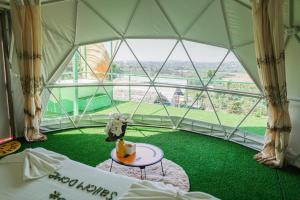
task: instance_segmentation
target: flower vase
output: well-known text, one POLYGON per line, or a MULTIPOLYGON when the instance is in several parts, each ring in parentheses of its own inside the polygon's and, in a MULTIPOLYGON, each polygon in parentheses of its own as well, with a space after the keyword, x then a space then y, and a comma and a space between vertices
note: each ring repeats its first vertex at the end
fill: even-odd
POLYGON ((126 156, 126 145, 124 140, 123 139, 123 138, 119 139, 118 139, 116 143, 116 148, 117 156, 123 158, 126 156))

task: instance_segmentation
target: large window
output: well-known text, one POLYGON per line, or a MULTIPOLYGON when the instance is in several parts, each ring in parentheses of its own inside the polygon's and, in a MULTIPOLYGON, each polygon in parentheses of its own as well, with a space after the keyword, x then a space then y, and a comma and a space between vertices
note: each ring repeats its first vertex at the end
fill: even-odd
POLYGON ((189 41, 165 39, 128 39, 81 46, 74 54, 72 59, 56 82, 49 85, 47 89, 50 93, 49 101, 44 113, 42 127, 52 129, 66 128, 71 125, 76 127, 80 126, 101 125, 105 124, 110 114, 117 112, 125 114, 132 119, 135 124, 140 124, 171 127, 196 131, 221 137, 239 137, 253 142, 261 140, 265 131, 266 119, 266 105, 258 88, 234 54, 234 53, 226 49, 189 41))

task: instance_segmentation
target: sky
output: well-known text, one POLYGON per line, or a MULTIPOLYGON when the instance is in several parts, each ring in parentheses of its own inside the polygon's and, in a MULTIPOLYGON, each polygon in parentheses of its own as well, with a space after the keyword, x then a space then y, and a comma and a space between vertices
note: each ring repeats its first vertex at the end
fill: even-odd
MULTIPOLYGON (((166 39, 127 39, 128 44, 137 57, 141 62, 148 61, 164 61, 176 43, 176 40, 166 39)), ((189 41, 184 41, 183 43, 192 59, 195 62, 220 62, 223 58, 227 52, 227 49, 222 48, 189 41)), ((123 42, 120 47, 115 58, 116 61, 124 61, 135 60, 135 59, 125 42, 123 42)), ((173 52, 169 59, 174 60, 183 61, 188 60, 187 54, 185 52, 184 48, 180 42, 179 42, 173 52)), ((237 61, 233 53, 230 53, 226 58, 225 62, 230 61, 237 61)), ((110 53, 111 42, 106 42, 105 45, 110 53)), ((116 46, 118 42, 113 42, 111 46, 116 46)))

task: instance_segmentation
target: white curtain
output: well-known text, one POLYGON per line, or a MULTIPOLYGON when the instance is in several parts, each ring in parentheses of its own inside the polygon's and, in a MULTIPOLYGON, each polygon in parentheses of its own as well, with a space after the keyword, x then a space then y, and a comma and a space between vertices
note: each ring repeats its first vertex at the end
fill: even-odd
POLYGON ((45 140, 47 137, 39 132, 39 126, 41 118, 41 102, 40 95, 43 84, 43 79, 41 74, 42 48, 42 41, 41 10, 41 5, 39 0, 12 0, 10 2, 11 8, 12 24, 18 63, 20 72, 20 77, 24 99, 24 106, 25 122, 24 135, 27 141, 45 140))
POLYGON ((272 167, 282 167, 284 163, 286 151, 289 139, 289 135, 291 130, 291 124, 288 109, 287 91, 286 83, 285 62, 284 39, 283 14, 283 0, 252 0, 252 11, 253 23, 254 39, 256 54, 258 70, 263 88, 264 94, 266 96, 268 113, 268 119, 267 130, 265 134, 265 141, 263 150, 253 157, 259 162, 272 167))

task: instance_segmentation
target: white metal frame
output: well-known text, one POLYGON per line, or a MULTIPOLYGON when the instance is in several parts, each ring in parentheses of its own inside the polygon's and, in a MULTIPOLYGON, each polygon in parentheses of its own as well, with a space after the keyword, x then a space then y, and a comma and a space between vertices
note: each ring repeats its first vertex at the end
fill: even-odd
MULTIPOLYGON (((100 87, 104 89, 106 93, 111 99, 113 106, 119 112, 118 106, 114 102, 114 101, 106 91, 105 86, 147 86, 148 88, 145 92, 143 97, 138 104, 133 112, 130 117, 133 118, 136 112, 139 108, 150 88, 153 88, 160 99, 160 96, 157 87, 164 87, 181 88, 188 89, 197 90, 201 91, 201 95, 204 91, 208 97, 217 119, 219 123, 218 125, 223 129, 224 135, 223 134, 224 139, 231 140, 235 134, 239 129, 239 127, 247 118, 255 108, 264 96, 261 94, 254 94, 246 92, 232 91, 216 89, 208 87, 211 82, 221 67, 226 58, 231 51, 228 50, 217 67, 213 75, 206 84, 203 83, 200 76, 197 72, 197 70, 194 65, 193 61, 190 56, 189 53, 184 45, 183 40, 177 40, 171 50, 168 54, 162 65, 153 79, 149 76, 143 65, 139 60, 132 48, 125 39, 121 39, 121 42, 118 44, 116 52, 112 55, 112 59, 106 72, 107 74, 113 62, 113 60, 117 55, 121 45, 124 44, 126 45, 134 57, 149 80, 149 84, 127 84, 105 83, 104 84, 103 79, 99 79, 96 74, 91 67, 78 50, 74 50, 83 60, 97 79, 97 83, 89 84, 70 84, 66 85, 62 84, 46 84, 48 89, 54 88, 69 87, 93 87, 98 86, 94 94, 90 99, 84 110, 79 117, 79 120, 71 121, 74 127, 77 128, 80 124, 81 119, 83 118, 90 104, 93 100, 97 92, 100 87), (154 82, 172 54, 172 53, 176 48, 179 43, 183 46, 184 50, 188 57, 199 80, 202 85, 201 87, 185 86, 179 85, 171 85, 154 82), (221 121, 210 97, 209 92, 213 92, 244 96, 255 98, 259 99, 251 109, 232 131, 228 132, 228 130, 223 126, 221 121)), ((200 94, 198 97, 192 104, 176 124, 165 105, 161 102, 162 106, 167 114, 169 121, 173 123, 173 128, 182 129, 181 124, 192 107, 200 97, 200 94)), ((244 135, 243 141, 249 140, 245 134, 244 135)), ((64 111, 65 115, 70 119, 67 113, 64 111)), ((54 96, 53 92, 50 94, 54 96)), ((58 99, 55 97, 56 101, 58 99)))
MULTIPOLYGON (((201 17, 215 0, 210 1, 203 9, 182 34, 180 34, 166 13, 158 0, 154 0, 161 12, 165 17, 175 33, 177 34, 177 38, 166 37, 156 38, 154 39, 176 39, 177 41, 156 75, 153 80, 151 78, 129 44, 125 39, 131 39, 126 34, 131 24, 131 22, 140 3, 140 0, 138 0, 130 17, 124 33, 122 33, 111 23, 89 4, 86 0, 80 1, 84 4, 112 29, 119 37, 113 38, 121 41, 115 53, 109 66, 108 73, 114 58, 118 51, 122 43, 125 43, 132 54, 149 80, 149 84, 107 84, 98 78, 95 73, 77 49, 80 46, 99 42, 103 42, 103 40, 96 41, 92 41, 75 45, 76 31, 75 34, 73 46, 68 53, 65 59, 61 61, 60 65, 57 69, 65 68, 66 64, 65 62, 76 52, 78 53, 97 78, 97 83, 89 84, 73 84, 71 85, 55 84, 55 78, 57 75, 57 71, 52 74, 48 79, 45 86, 54 97, 57 101, 57 99, 51 91, 52 88, 67 87, 97 87, 95 94, 91 97, 82 114, 81 114, 77 123, 79 123, 84 116, 88 107, 95 96, 99 88, 102 87, 108 95, 105 86, 112 85, 129 86, 147 86, 148 88, 143 97, 131 115, 133 117, 149 91, 151 87, 154 88, 159 98, 161 98, 157 89, 157 87, 167 87, 191 89, 201 91, 201 95, 204 91, 208 97, 220 126, 224 132, 223 138, 226 139, 231 140, 240 126, 247 118, 263 97, 263 93, 257 94, 252 94, 248 92, 234 91, 223 90, 211 88, 208 87, 211 81, 220 68, 225 59, 231 50, 244 67, 244 65, 235 53, 235 48, 236 48, 253 43, 252 41, 234 46, 232 45, 230 33, 228 28, 227 19, 225 15, 223 1, 220 1, 225 23, 229 46, 228 50, 226 54, 210 79, 207 84, 203 84, 202 80, 183 42, 185 40, 196 42, 200 42, 202 41, 197 41, 186 38, 185 35, 201 17), (238 125, 231 132, 227 132, 227 129, 223 126, 212 101, 208 93, 213 91, 214 92, 252 97, 258 99, 257 103, 252 108, 238 125), (181 43, 194 69, 201 84, 202 85, 198 87, 174 85, 157 83, 155 81, 165 64, 176 47, 180 43, 181 43)), ((170 120, 173 124, 173 128, 178 128, 194 104, 198 100, 197 98, 177 123, 173 121, 165 105, 161 102, 170 120)), ((64 110, 66 116, 70 119, 75 128, 78 128, 75 122, 69 117, 64 110)), ((78 0, 76 0, 76 13, 75 28, 77 24, 77 9, 78 0)), ((142 36, 144 37, 133 37, 136 39, 140 39, 145 38, 149 39, 153 37, 142 36)), ((204 44, 217 46, 219 45, 202 42, 204 44)), ((254 81, 259 90, 261 91, 259 84, 255 81, 254 81)), ((113 104, 117 111, 120 112, 117 105, 113 104)), ((235 1, 242 4, 247 7, 249 7, 238 0, 235 1)), ((250 73, 247 74, 254 80, 250 73)), ((244 140, 249 140, 245 135, 244 140)), ((248 72, 245 66, 244 69, 248 72)), ((223 48, 225 46, 218 46, 223 48)), ((113 99, 110 100, 114 103, 113 99)))

